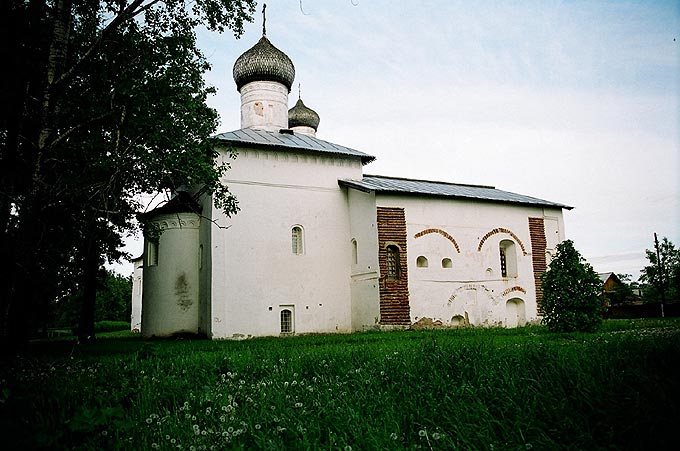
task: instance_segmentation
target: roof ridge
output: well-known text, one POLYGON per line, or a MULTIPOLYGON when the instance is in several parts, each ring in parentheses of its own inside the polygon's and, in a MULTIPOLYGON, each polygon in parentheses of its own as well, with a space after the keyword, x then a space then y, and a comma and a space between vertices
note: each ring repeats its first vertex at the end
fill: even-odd
POLYGON ((476 188, 497 189, 496 187, 488 185, 467 184, 461 183, 449 182, 433 180, 418 179, 399 177, 378 175, 372 174, 364 174, 363 177, 372 177, 384 179, 398 180, 419 182, 436 183, 447 185, 456 186, 471 187, 476 188))

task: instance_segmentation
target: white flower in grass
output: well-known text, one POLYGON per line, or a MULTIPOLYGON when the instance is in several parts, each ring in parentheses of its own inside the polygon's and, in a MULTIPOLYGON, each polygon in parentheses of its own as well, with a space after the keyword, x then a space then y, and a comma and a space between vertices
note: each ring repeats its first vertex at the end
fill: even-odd
POLYGON ((296 404, 295 402, 295 407, 297 408, 301 408, 303 404, 301 402, 297 402, 296 404))
POLYGON ((390 434, 390 438, 393 440, 397 440, 398 438, 398 437, 397 433, 394 433, 394 432, 390 434))
POLYGON ((151 424, 153 421, 154 420, 150 417, 146 419, 146 423, 148 424, 151 424))
POLYGON ((259 424, 255 424, 254 428, 257 430, 260 430, 261 429, 261 425, 259 424))
POLYGON ((425 437, 427 434, 426 430, 420 430, 419 432, 419 436, 421 437, 425 437))
POLYGON ((344 451, 352 451, 352 447, 349 445, 347 445, 344 447, 344 451))
POLYGON ((151 445, 153 449, 158 449, 159 447, 160 446, 156 443, 152 443, 152 445, 151 445))
POLYGON ((432 434, 432 438, 435 440, 439 440, 441 438, 441 434, 436 432, 432 434))

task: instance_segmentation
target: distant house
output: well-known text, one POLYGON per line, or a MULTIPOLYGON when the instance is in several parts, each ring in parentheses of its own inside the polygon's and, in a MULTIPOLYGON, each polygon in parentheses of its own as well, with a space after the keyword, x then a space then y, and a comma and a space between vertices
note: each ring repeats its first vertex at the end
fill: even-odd
POLYGON ((615 273, 611 272, 606 272, 604 273, 600 273, 598 274, 603 284, 603 292, 605 295, 614 293, 624 285, 619 278, 615 273))
POLYGON ((608 305, 620 305, 624 304, 635 305, 643 303, 640 296, 627 287, 614 272, 612 272, 598 273, 603 285, 603 290, 602 295, 606 297, 608 305))

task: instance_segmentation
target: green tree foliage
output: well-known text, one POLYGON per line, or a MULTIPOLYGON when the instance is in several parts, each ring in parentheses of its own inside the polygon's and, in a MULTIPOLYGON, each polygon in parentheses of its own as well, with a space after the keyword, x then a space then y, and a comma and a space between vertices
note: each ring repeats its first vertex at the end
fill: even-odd
POLYGON ((601 297, 602 291, 602 283, 596 272, 583 258, 575 248, 571 239, 558 244, 556 254, 542 280, 544 316, 542 321, 551 331, 560 332, 583 331, 594 331, 602 324, 603 302, 601 297))
POLYGON ((83 290, 80 339, 93 337, 97 275, 105 259, 118 260, 123 237, 135 227, 134 216, 140 209, 137 196, 186 186, 212 195, 216 206, 229 215, 237 210, 236 200, 219 181, 229 165, 219 164, 209 138, 217 126, 217 113, 206 105, 206 98, 215 90, 204 84, 202 75, 210 66, 196 46, 195 28, 204 25, 215 32, 231 28, 238 37, 254 12, 255 0, 200 0, 192 3, 181 0, 7 0, 0 5, 1 58, 11 70, 0 71, 0 242, 2 259, 0 291, 0 336, 24 341, 31 332, 44 325, 49 300, 83 290))
POLYGON ((659 302, 661 299, 661 287, 664 287, 666 300, 675 300, 680 299, 680 251, 668 238, 664 237, 659 244, 659 255, 661 259, 661 266, 657 257, 656 250, 646 250, 646 256, 649 264, 641 270, 642 274, 640 278, 643 289, 643 297, 647 300, 653 302, 659 302))
MULTIPOLYGON (((102 268, 98 274, 96 296, 95 321, 121 321, 130 322, 131 307, 132 282, 130 277, 125 277, 110 270, 102 268)), ((50 325, 60 327, 72 327, 78 324, 83 297, 83 290, 79 291, 53 303, 50 325)))

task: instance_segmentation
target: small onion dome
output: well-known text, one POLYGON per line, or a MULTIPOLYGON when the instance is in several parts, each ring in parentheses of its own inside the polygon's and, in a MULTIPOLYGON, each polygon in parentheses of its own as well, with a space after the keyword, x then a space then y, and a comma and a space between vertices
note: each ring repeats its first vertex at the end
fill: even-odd
POLYGON ((233 77, 239 91, 246 84, 255 81, 271 81, 278 82, 286 86, 290 92, 295 74, 295 68, 290 58, 284 53, 272 45, 265 35, 251 48, 242 54, 236 61, 233 68, 233 77))
POLYGON ((305 126, 313 128, 316 131, 320 122, 320 117, 315 111, 305 106, 301 99, 298 100, 294 107, 289 110, 288 115, 288 126, 291 128, 301 126, 305 126))

